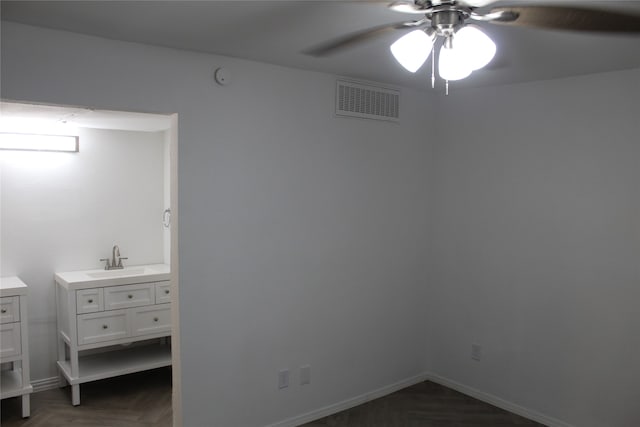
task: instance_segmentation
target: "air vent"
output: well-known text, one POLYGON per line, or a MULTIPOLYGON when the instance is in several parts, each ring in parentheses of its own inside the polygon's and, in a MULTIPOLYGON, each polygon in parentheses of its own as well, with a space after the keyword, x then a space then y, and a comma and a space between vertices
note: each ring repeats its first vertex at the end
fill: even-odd
POLYGON ((338 80, 336 87, 336 115, 391 121, 399 121, 399 105, 400 95, 399 91, 376 86, 366 85, 348 81, 338 80))

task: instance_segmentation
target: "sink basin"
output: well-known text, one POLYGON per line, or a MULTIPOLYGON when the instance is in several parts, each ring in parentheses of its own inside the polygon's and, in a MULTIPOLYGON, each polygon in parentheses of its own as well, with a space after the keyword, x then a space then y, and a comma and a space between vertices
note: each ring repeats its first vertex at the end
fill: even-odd
POLYGON ((101 272, 92 272, 86 273, 89 277, 96 278, 108 278, 121 277, 144 274, 148 270, 143 267, 141 268, 136 268, 113 270, 109 270, 101 272))
POLYGON ((63 272, 57 272, 55 275, 55 280, 64 287, 71 290, 86 289, 95 287, 114 286, 129 284, 133 278, 140 283, 170 280, 170 266, 167 264, 149 264, 147 265, 132 265, 123 269, 109 270, 102 270, 98 269, 63 272))

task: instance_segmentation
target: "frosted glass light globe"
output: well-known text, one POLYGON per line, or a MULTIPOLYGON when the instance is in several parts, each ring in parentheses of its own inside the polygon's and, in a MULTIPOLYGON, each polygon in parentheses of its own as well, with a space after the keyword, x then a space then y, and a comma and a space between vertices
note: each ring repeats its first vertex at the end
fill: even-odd
POLYGON ((414 73, 422 66, 429 56, 433 46, 434 36, 430 36, 422 30, 414 30, 400 38, 390 46, 390 50, 397 61, 406 69, 410 72, 414 73))
POLYGON ((477 70, 487 65, 493 58, 496 52, 496 45, 489 37, 476 27, 467 25, 456 32, 453 39, 454 48, 464 57, 467 64, 472 70, 477 70))
POLYGON ((465 58, 463 52, 455 46, 451 48, 441 47, 439 55, 439 74, 441 78, 452 81, 464 79, 471 74, 472 70, 465 58))

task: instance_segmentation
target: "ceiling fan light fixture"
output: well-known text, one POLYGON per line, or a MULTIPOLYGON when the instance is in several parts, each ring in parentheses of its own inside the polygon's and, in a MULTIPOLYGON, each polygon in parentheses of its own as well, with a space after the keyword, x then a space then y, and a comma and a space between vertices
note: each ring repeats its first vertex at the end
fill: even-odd
POLYGON ((438 69, 440 77, 445 80, 452 81, 464 79, 470 75, 473 71, 465 57, 464 52, 456 47, 447 48, 444 45, 440 50, 439 54, 438 69))
POLYGON ((488 64, 494 57, 497 49, 495 44, 488 36, 475 26, 467 25, 456 32, 454 38, 455 49, 464 59, 472 70, 477 70, 482 68, 488 64))
POLYGON ((420 28, 404 35, 391 45, 390 49, 395 59, 409 72, 414 73, 422 66, 430 55, 435 37, 435 32, 430 35, 420 28))

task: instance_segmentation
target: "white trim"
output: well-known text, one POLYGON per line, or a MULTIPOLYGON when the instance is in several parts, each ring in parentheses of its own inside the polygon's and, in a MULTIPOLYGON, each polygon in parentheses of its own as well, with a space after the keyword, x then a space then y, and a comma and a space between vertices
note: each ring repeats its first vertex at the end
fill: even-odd
POLYGON ((179 219, 178 198, 178 114, 174 113, 170 116, 171 124, 169 132, 170 192, 169 191, 171 213, 170 240, 170 271, 171 277, 170 281, 171 293, 171 325, 172 331, 171 338, 172 360, 172 415, 174 427, 183 427, 181 352, 180 339, 179 288, 179 248, 178 225, 179 219))
POLYGON ((31 384, 33 388, 33 393, 54 389, 59 387, 59 378, 57 377, 53 377, 36 380, 31 380, 31 384))
POLYGON ((426 373, 425 379, 444 386, 474 398, 523 417, 550 427, 575 427, 565 422, 513 403, 496 396, 459 383, 450 379, 443 377, 433 373, 426 373))
POLYGON ((424 381, 427 379, 427 374, 420 374, 397 382, 340 402, 296 416, 271 424, 265 427, 294 427, 325 417, 387 395, 397 391, 424 381))

